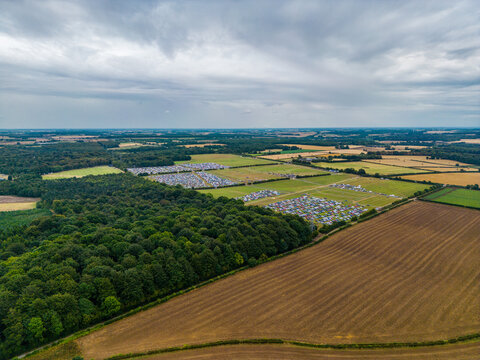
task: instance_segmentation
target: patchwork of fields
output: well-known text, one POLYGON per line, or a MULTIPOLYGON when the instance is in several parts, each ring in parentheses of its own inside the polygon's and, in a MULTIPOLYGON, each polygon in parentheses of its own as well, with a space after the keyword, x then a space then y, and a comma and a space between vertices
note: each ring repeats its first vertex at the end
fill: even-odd
POLYGON ((82 177, 90 175, 101 175, 114 174, 121 173, 121 170, 110 166, 98 166, 94 167, 79 169, 69 170, 60 172, 47 174, 42 176, 43 179, 60 179, 67 178, 82 177))
MULTIPOLYGON (((75 341, 84 358, 100 359, 117 354, 138 352, 188 344, 197 344, 221 340, 255 338, 277 338, 315 343, 378 343, 439 340, 479 332, 478 303, 480 292, 478 260, 480 256, 480 224, 477 210, 416 201, 333 235, 322 243, 274 261, 255 267, 173 299, 165 303, 114 323, 75 341)), ((398 349, 407 353, 411 351, 428 352, 435 349, 398 349)), ((446 346, 438 351, 451 351, 454 347, 446 346)))
MULTIPOLYGON (((408 197, 414 194, 415 192, 424 190, 427 186, 422 184, 418 184, 393 180, 361 177, 351 174, 337 173, 323 176, 303 178, 299 178, 292 180, 281 180, 272 182, 242 186, 217 189, 199 190, 204 193, 209 193, 216 197, 222 196, 238 198, 254 192, 264 190, 272 190, 280 192, 280 195, 261 199, 248 202, 249 205, 266 205, 271 203, 294 198, 306 194, 317 197, 323 197, 331 200, 342 201, 365 206, 369 208, 373 208, 385 206, 399 199, 397 198, 378 194, 394 195, 398 197, 408 197), (360 192, 331 187, 332 184, 344 184, 359 185, 374 193, 364 192, 360 192)), ((222 172, 226 170, 219 170, 222 172)))

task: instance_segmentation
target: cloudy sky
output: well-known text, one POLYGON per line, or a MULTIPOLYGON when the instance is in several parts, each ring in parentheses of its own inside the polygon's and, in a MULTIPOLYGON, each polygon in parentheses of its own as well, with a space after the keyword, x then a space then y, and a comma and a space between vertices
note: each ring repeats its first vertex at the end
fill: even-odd
POLYGON ((411 1, 367 0, 299 1, 263 0, 123 1, 119 0, 45 1, 0 0, 0 128, 40 128, 147 127, 164 128, 315 127, 400 126, 405 127, 480 126, 480 1, 411 1))

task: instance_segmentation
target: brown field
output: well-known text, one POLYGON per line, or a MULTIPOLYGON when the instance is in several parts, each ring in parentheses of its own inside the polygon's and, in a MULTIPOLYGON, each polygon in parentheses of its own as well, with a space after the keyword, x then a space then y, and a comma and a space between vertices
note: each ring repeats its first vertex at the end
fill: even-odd
POLYGON ((316 343, 347 343, 421 341, 451 338, 480 331, 480 268, 477 263, 480 256, 480 213, 476 210, 418 201, 414 201, 380 216, 337 233, 318 245, 245 271, 172 299, 165 303, 111 324, 76 341, 85 359, 101 359, 115 354, 137 352, 187 344, 194 344, 231 339, 258 338, 278 338, 316 343))
POLYGON ((426 156, 411 156, 387 155, 382 157, 382 159, 375 159, 367 160, 365 161, 378 163, 388 165, 419 168, 440 166, 447 167, 456 167, 456 163, 460 166, 469 166, 469 164, 459 162, 451 160, 437 159, 427 159, 426 156))
POLYGON ((205 143, 201 144, 193 144, 181 145, 187 148, 199 147, 212 146, 225 146, 225 144, 215 143, 205 143))
POLYGON ((439 183, 451 185, 465 186, 467 185, 480 184, 480 172, 471 172, 463 173, 459 172, 455 173, 451 172, 449 173, 427 174, 421 174, 402 176, 402 178, 419 181, 430 181, 435 183, 439 183))
POLYGON ((7 211, 26 210, 35 208, 36 204, 40 199, 36 198, 31 198, 11 196, 0 196, 0 211, 7 211))
POLYGON ((169 359, 184 360, 199 360, 203 359, 216 360, 230 359, 243 360, 285 360, 289 359, 302 360, 307 360, 311 359, 320 360, 338 359, 339 360, 376 360, 380 359, 391 360, 404 360, 408 359, 425 360, 469 360, 478 359, 479 350, 478 343, 469 343, 455 345, 405 349, 349 350, 317 349, 300 347, 285 345, 237 345, 216 347, 161 354, 136 359, 153 360, 165 360, 169 359))

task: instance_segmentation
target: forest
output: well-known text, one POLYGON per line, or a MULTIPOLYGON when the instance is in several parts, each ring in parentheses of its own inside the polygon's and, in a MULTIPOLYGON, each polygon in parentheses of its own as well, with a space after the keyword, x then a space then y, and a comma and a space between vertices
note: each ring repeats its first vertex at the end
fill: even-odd
POLYGON ((12 227, 0 232, 0 304, 1 358, 5 359, 28 349, 53 340, 145 303, 221 274, 246 265, 252 266, 272 256, 308 243, 313 235, 307 223, 301 217, 280 215, 264 208, 244 206, 241 201, 222 197, 218 199, 190 190, 158 184, 127 174, 120 174, 76 179, 43 181, 36 176, 23 177, 21 181, 0 181, 0 194, 22 194, 37 191, 42 199, 38 206, 52 214, 34 219, 31 224, 12 227))

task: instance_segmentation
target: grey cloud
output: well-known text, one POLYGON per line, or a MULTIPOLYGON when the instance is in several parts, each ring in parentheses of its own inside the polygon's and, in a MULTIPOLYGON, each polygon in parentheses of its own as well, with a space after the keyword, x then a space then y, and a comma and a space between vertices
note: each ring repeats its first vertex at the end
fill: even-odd
MULTIPOLYGON (((113 1, 23 1, 4 0, 0 5, 0 128, 16 116, 24 118, 27 128, 29 114, 22 105, 22 98, 31 109, 31 119, 35 118, 40 108, 45 126, 64 126, 69 110, 89 116, 93 127, 101 121, 113 127, 120 117, 128 124, 126 116, 136 117, 135 126, 157 124, 159 114, 176 119, 175 126, 192 127, 198 119, 213 126, 234 127, 251 119, 258 126, 289 126, 293 119, 297 126, 327 126, 333 121, 335 126, 404 125, 478 125, 480 70, 480 15, 476 1, 318 1, 249 0, 241 1, 113 1), (124 109, 120 115, 112 106, 124 109), (144 110, 136 116, 139 106, 144 110)), ((30 124, 37 125, 38 118, 30 124)))

